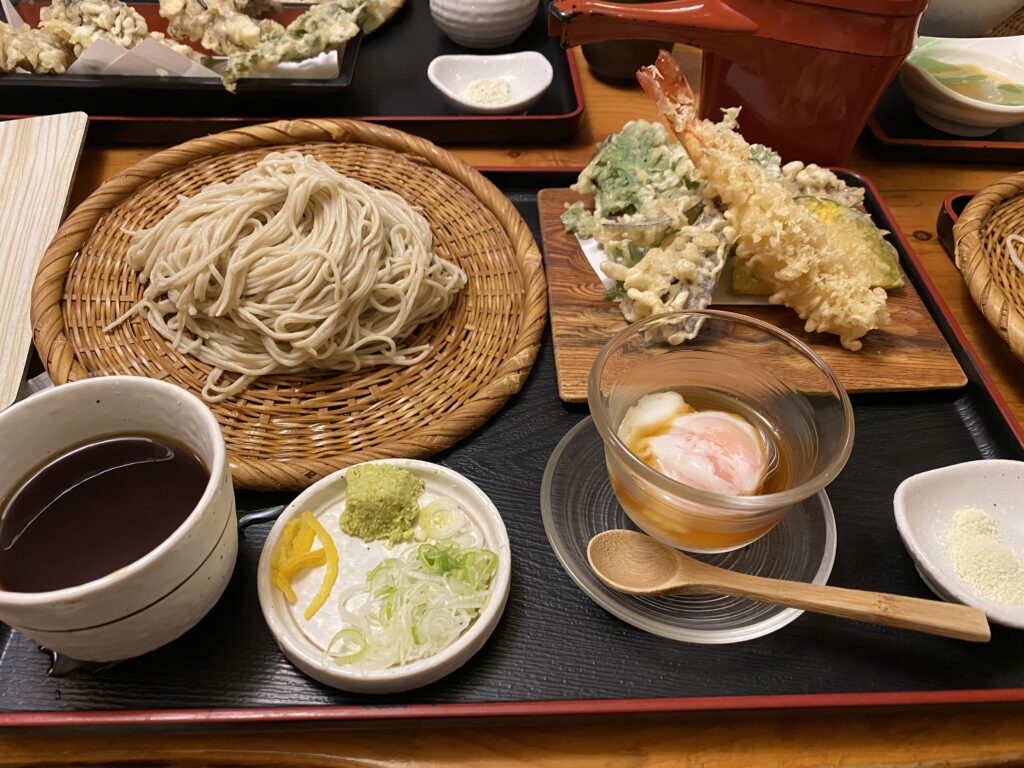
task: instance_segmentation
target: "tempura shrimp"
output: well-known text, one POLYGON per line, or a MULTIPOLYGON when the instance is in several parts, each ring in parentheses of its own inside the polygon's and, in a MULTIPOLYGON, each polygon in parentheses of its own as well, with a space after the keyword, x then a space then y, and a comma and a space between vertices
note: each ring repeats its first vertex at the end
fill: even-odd
POLYGON ((748 260, 755 273, 772 288, 771 303, 789 305, 804 320, 806 331, 838 334, 842 346, 853 351, 861 348, 861 338, 869 331, 889 323, 885 290, 871 287, 869 277, 847 267, 847 254, 830 239, 828 228, 792 198, 779 182, 771 180, 761 166, 750 158, 750 146, 735 129, 738 109, 727 110, 720 124, 697 118, 692 90, 670 53, 662 50, 655 65, 642 68, 636 75, 645 92, 654 99, 693 162, 696 176, 705 183, 705 196, 720 198, 726 209, 726 218, 735 231, 737 257, 748 260))

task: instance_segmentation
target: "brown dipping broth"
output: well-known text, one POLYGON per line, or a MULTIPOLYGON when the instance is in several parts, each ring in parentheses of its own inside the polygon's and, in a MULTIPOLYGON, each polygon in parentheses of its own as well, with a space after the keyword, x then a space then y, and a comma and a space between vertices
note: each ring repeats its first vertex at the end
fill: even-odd
POLYGON ((123 435, 104 438, 74 447, 31 472, 3 502, 0 520, 0 589, 21 592, 42 592, 80 585, 104 576, 135 562, 165 541, 189 517, 208 485, 209 473, 198 458, 185 446, 166 438, 147 435, 123 435))

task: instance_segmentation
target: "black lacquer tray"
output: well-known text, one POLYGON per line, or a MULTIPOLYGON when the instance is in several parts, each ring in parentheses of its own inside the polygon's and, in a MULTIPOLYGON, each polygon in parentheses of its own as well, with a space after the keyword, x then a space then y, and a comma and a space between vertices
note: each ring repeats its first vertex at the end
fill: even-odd
POLYGON ((890 158, 951 161, 1021 163, 1024 159, 1024 123, 1000 129, 986 136, 974 138, 956 136, 933 128, 918 117, 912 104, 904 93, 898 79, 893 80, 879 101, 867 125, 865 132, 880 154, 890 158))
POLYGON ((0 75, 0 118, 81 110, 90 114, 89 142, 106 144, 169 144, 238 127, 292 117, 353 117, 390 125, 441 143, 555 143, 567 141, 576 131, 583 109, 583 97, 572 53, 562 49, 557 39, 549 37, 542 7, 530 28, 509 46, 491 51, 474 51, 455 45, 434 25, 427 0, 406 0, 405 6, 377 32, 349 43, 342 61, 342 77, 334 81, 242 81, 237 95, 228 94, 217 84, 192 93, 186 85, 159 79, 145 87, 97 87, 96 78, 78 78, 63 86, 61 76, 0 75), (458 114, 427 80, 427 66, 434 57, 446 54, 503 53, 537 50, 553 65, 553 83, 526 113, 496 117, 458 114))
MULTIPOLYGON (((0 725, 192 723, 323 719, 362 720, 748 708, 829 706, 1024 700, 1023 634, 994 625, 991 643, 980 645, 807 614, 773 635, 737 645, 691 645, 651 636, 616 619, 588 599, 561 569, 545 538, 540 515, 540 484, 546 461, 559 439, 587 414, 585 407, 565 405, 558 399, 551 342, 548 337, 526 386, 490 423, 436 460, 467 475, 491 496, 506 521, 514 556, 511 592, 506 613, 488 644, 463 669, 422 690, 382 697, 340 693, 306 678, 283 658, 264 625, 257 601, 255 570, 268 523, 246 529, 234 578, 217 607, 193 630, 166 648, 113 667, 64 677, 47 676, 50 658, 22 636, 0 626, 0 725)), ((904 269, 922 295, 970 380, 961 390, 853 396, 857 440, 848 466, 828 489, 838 525, 838 553, 829 584, 931 598, 900 541, 893 518, 892 494, 909 474, 978 457, 1024 459, 1021 434, 874 189, 858 175, 842 173, 849 183, 868 186, 866 205, 880 227, 893 231, 904 269)), ((537 233, 536 191, 542 187, 564 187, 576 178, 572 172, 501 171, 488 174, 505 192, 537 233)), ((239 494, 239 508, 250 509, 289 500, 287 495, 239 494)))

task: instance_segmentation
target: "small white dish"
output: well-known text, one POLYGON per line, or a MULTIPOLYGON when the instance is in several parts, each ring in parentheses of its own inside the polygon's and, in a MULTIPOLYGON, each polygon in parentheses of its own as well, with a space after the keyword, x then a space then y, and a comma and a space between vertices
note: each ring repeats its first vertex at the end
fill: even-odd
POLYGON ((533 105, 552 82, 553 72, 550 62, 540 53, 533 51, 498 55, 445 55, 434 58, 428 66, 427 74, 431 83, 456 110, 469 113, 497 115, 523 112, 533 105), (498 105, 486 105, 473 102, 465 96, 466 89, 473 81, 499 78, 508 83, 511 93, 511 101, 498 105))
POLYGON ((337 665, 325 657, 326 646, 337 631, 345 626, 337 611, 339 594, 364 581, 366 572, 392 553, 383 541, 367 542, 342 532, 337 521, 344 507, 347 469, 338 471, 310 486, 284 510, 269 534, 263 548, 257 574, 260 605, 271 634, 287 658, 304 673, 326 685, 350 692, 379 694, 401 692, 428 685, 461 667, 484 645, 498 623, 507 601, 511 572, 511 553, 507 532, 497 508, 475 484, 460 474, 440 465, 409 459, 387 459, 368 463, 392 465, 409 471, 424 480, 425 490, 421 505, 437 495, 452 498, 482 535, 484 547, 498 554, 498 567, 491 584, 491 599, 473 625, 450 646, 433 656, 385 670, 365 670, 337 665), (339 554, 339 573, 329 598, 309 623, 301 619, 301 612, 319 588, 322 570, 314 568, 291 582, 299 599, 295 606, 289 605, 282 592, 271 585, 270 560, 287 522, 310 510, 331 534, 339 554))
POLYGON ((979 609, 993 621, 1007 626, 1024 629, 1024 605, 1010 605, 994 602, 981 596, 958 576, 942 541, 955 511, 963 507, 975 507, 986 512, 998 521, 1003 543, 1018 553, 1024 553, 1024 462, 1005 460, 979 460, 941 468, 911 476, 896 489, 894 500, 895 518, 899 533, 923 580, 936 595, 948 601, 959 602, 979 609))
POLYGON ((959 136, 975 137, 987 135, 998 129, 1024 122, 1024 107, 988 103, 962 95, 940 83, 918 63, 927 58, 957 65, 975 65, 999 75, 1013 83, 1024 84, 1024 35, 998 38, 937 38, 921 37, 899 73, 900 83, 908 99, 912 102, 919 117, 927 124, 939 130, 959 136))

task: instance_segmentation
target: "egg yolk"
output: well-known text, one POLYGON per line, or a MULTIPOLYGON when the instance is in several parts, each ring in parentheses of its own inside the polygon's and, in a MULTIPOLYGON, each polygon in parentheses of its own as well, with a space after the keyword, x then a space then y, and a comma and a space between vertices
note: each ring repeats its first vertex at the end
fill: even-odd
POLYGON ((757 492, 763 481, 766 468, 766 459, 761 437, 751 425, 741 418, 725 412, 703 411, 677 417, 671 421, 667 432, 649 437, 647 441, 650 455, 658 471, 679 482, 701 490, 730 495, 749 495, 757 492))
POLYGON ((749 495, 757 493, 763 483, 767 469, 766 451, 762 437, 750 423, 738 415, 723 411, 695 411, 677 392, 663 392, 645 396, 628 411, 620 425, 619 434, 634 453, 659 472, 679 482, 700 490, 729 495, 749 495))

